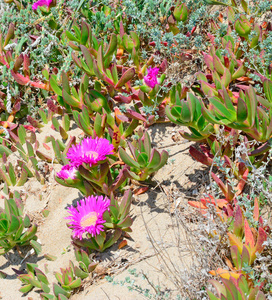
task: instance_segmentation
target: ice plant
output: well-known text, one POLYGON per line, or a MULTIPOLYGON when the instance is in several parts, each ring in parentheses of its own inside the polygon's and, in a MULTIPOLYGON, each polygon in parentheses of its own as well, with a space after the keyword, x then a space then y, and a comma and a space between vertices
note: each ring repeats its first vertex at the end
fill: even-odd
POLYGON ((60 172, 57 173, 57 176, 62 179, 65 180, 63 179, 68 179, 68 178, 72 179, 76 179, 78 177, 76 176, 77 168, 74 166, 69 164, 64 166, 63 166, 60 172))
POLYGON ((146 84, 147 85, 152 88, 154 88, 156 84, 158 84, 157 76, 159 71, 159 68, 152 68, 152 67, 148 69, 148 72, 146 76, 144 76, 144 80, 146 84))
POLYGON ((100 161, 104 161, 106 158, 106 156, 113 153, 114 146, 106 139, 97 137, 93 140, 90 136, 89 138, 85 138, 81 143, 82 144, 74 145, 68 150, 67 157, 71 162, 74 166, 79 166, 83 163, 89 164, 91 166, 96 164, 100 161))
POLYGON ((73 238, 79 238, 81 241, 83 233, 89 233, 93 237, 94 237, 104 231, 104 226, 102 225, 106 222, 103 218, 103 215, 106 210, 108 210, 110 204, 110 200, 106 197, 100 196, 91 196, 81 199, 76 207, 71 206, 68 210, 71 215, 65 218, 71 221, 68 223, 73 230, 73 238))
POLYGON ((49 7, 52 1, 53 0, 39 0, 33 4, 32 7, 33 10, 38 10, 36 9, 40 6, 45 6, 49 7))

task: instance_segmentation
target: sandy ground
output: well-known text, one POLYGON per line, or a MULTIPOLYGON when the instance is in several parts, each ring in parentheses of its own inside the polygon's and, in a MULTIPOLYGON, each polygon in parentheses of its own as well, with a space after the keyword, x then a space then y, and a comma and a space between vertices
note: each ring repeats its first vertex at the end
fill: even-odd
MULTIPOLYGON (((168 150, 170 155, 168 164, 158 171, 154 178, 156 186, 150 187, 147 193, 135 197, 132 207, 131 214, 134 219, 131 236, 128 240, 128 245, 118 250, 118 243, 104 253, 95 255, 95 259, 99 261, 99 266, 85 282, 83 288, 71 297, 72 300, 94 299, 98 300, 111 299, 146 299, 140 292, 128 290, 131 280, 135 280, 134 287, 138 286, 143 289, 149 289, 151 294, 155 294, 154 288, 159 285, 161 292, 168 292, 171 299, 175 299, 177 292, 171 273, 182 275, 182 271, 185 265, 190 265, 191 258, 189 253, 184 252, 181 257, 177 245, 177 240, 185 242, 185 233, 177 230, 171 213, 181 202, 185 204, 189 196, 194 197, 199 193, 198 186, 195 182, 198 175, 196 170, 201 169, 201 165, 192 160, 187 150, 192 143, 181 138, 174 142, 171 136, 176 136, 181 127, 159 124, 148 129, 153 143, 159 151, 163 149, 168 150), (106 280, 106 275, 111 276, 113 283, 106 280), (175 194, 174 198, 169 199, 169 194, 175 194), (131 275, 133 269, 137 276, 131 275), (168 263, 169 269, 164 268, 168 263), (127 281, 124 285, 121 281, 127 281)), ((26 212, 30 214, 39 225, 37 234, 42 245, 42 252, 39 256, 33 255, 22 260, 17 251, 11 251, 6 255, 0 257, 0 270, 7 274, 6 279, 0 279, 0 294, 3 300, 28 299, 40 299, 38 290, 34 289, 25 296, 17 290, 21 287, 21 283, 17 278, 12 268, 24 271, 27 262, 35 262, 43 272, 46 263, 48 271, 47 276, 52 285, 56 280, 53 274, 61 268, 68 267, 69 259, 76 263, 71 243, 71 232, 66 225, 67 207, 82 197, 78 190, 61 186, 54 181, 54 173, 60 169, 61 165, 53 165, 48 181, 44 186, 32 178, 23 188, 28 195, 25 206, 26 212), (44 254, 49 254, 57 257, 56 261, 49 261, 45 259, 44 254), (49 216, 44 218, 40 212, 45 208, 50 210, 49 216)), ((51 128, 49 123, 38 136, 41 146, 46 135, 52 135, 59 139, 58 133, 51 128)), ((71 135, 79 135, 81 131, 75 130, 71 135)), ((43 147, 43 152, 47 151, 43 147)))

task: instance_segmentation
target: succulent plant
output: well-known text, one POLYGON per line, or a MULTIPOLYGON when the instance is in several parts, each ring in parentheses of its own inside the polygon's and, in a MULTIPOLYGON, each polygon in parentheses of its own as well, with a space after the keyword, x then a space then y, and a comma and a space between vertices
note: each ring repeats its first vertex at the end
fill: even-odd
POLYGON ((128 142, 128 146, 133 157, 129 156, 126 151, 121 147, 119 151, 119 155, 122 160, 129 168, 126 169, 126 172, 130 178, 140 181, 144 181, 150 177, 155 172, 161 168, 165 165, 168 159, 168 152, 164 150, 160 153, 156 149, 152 149, 150 137, 148 133, 144 131, 144 133, 139 131, 140 136, 138 141, 134 143, 134 145, 130 142, 128 142))
POLYGON ((100 234, 94 237, 81 239, 75 238, 72 239, 73 244, 77 247, 82 247, 86 248, 90 251, 94 251, 93 250, 101 252, 105 251, 106 249, 110 247, 118 241, 122 234, 122 230, 120 228, 116 228, 116 229, 101 232, 100 234))
POLYGON ((27 273, 23 275, 21 271, 14 270, 18 273, 18 278, 23 284, 19 291, 23 293, 27 293, 35 287, 42 291, 40 294, 42 300, 50 299, 55 300, 64 300, 70 298, 72 291, 76 289, 81 286, 83 280, 88 277, 90 273, 94 270, 97 265, 84 250, 75 247, 75 255, 78 262, 80 266, 75 266, 70 260, 68 268, 60 268, 60 272, 55 272, 55 276, 58 282, 59 283, 53 283, 53 294, 50 293, 51 290, 49 286, 50 284, 46 275, 46 274, 39 269, 37 264, 29 263, 26 264, 26 269, 27 273))
POLYGON ((79 264, 79 267, 75 266, 74 269, 75 275, 80 278, 83 279, 87 278, 91 272, 95 269, 98 264, 99 263, 93 262, 93 261, 90 257, 87 252, 82 249, 75 247, 75 255, 76 259, 79 264))
POLYGON ((28 216, 23 214, 23 205, 18 192, 14 193, 14 199, 5 199, 5 207, 0 209, 0 254, 4 254, 16 246, 17 247, 31 245, 35 250, 39 254, 41 245, 37 242, 37 235, 36 237, 37 227, 35 224, 31 226, 30 220, 28 216))
POLYGON ((245 276, 241 275, 237 279, 231 276, 228 280, 223 278, 221 279, 223 283, 224 284, 222 284, 215 280, 210 280, 209 283, 211 283, 217 291, 218 297, 213 294, 210 290, 206 290, 211 300, 222 299, 220 300, 227 299, 231 299, 235 300, 242 299, 248 299, 265 300, 265 295, 260 291, 258 287, 253 288, 249 285, 247 280, 245 276))
POLYGON ((131 217, 129 216, 131 204, 132 202, 132 193, 130 190, 126 190, 124 194, 121 201, 117 201, 112 194, 111 200, 111 204, 108 211, 105 212, 104 215, 106 222, 104 226, 111 229, 118 228, 122 229, 122 231, 130 232, 132 231, 130 227, 132 225, 133 221, 131 217))

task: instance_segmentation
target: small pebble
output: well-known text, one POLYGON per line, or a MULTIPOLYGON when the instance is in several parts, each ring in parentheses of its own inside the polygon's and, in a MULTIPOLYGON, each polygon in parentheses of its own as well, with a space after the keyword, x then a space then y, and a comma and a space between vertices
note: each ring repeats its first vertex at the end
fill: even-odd
POLYGON ((196 196, 197 194, 198 196, 198 192, 199 193, 197 189, 195 189, 192 191, 192 195, 196 196))

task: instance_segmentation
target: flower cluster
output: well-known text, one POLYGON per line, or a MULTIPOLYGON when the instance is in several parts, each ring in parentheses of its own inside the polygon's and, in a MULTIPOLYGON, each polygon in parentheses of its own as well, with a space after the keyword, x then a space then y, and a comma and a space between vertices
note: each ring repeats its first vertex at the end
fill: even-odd
POLYGON ((106 156, 113 153, 114 146, 106 139, 96 137, 94 140, 90 137, 84 139, 80 144, 74 145, 70 148, 67 154, 67 158, 70 160, 70 164, 63 166, 60 172, 57 173, 57 176, 62 179, 76 179, 76 176, 78 167, 84 163, 90 166, 96 165, 97 163, 105 160, 106 156))
POLYGON ((89 233, 93 237, 100 234, 104 229, 103 223, 107 222, 103 219, 103 215, 106 210, 109 210, 110 201, 107 197, 99 196, 89 196, 79 201, 76 208, 71 206, 68 210, 71 215, 65 218, 70 220, 69 225, 73 230, 73 237, 81 240, 84 233, 89 233))

